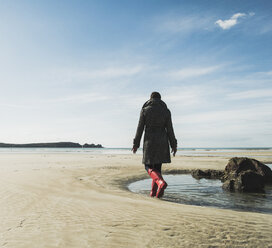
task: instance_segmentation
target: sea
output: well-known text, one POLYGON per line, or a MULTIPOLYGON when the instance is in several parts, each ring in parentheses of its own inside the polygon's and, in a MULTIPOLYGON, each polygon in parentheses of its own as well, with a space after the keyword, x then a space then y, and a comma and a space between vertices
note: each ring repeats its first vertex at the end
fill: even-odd
MULTIPOLYGON (((98 154, 96 155, 103 154, 112 154, 121 155, 132 154, 131 148, 0 148, 0 154, 3 153, 79 153, 98 154)), ((253 150, 261 150, 259 151, 268 150, 266 151, 272 150, 272 147, 244 147, 214 148, 202 148, 181 148, 177 150, 177 155, 190 156, 217 156, 222 155, 232 157, 234 156, 225 153, 235 153, 235 156, 239 156, 239 153, 243 154, 243 153, 252 151, 253 150)), ((142 150, 141 148, 137 150, 137 154, 142 154, 142 150)), ((256 157, 262 157, 261 155, 259 156, 253 156, 256 157)))

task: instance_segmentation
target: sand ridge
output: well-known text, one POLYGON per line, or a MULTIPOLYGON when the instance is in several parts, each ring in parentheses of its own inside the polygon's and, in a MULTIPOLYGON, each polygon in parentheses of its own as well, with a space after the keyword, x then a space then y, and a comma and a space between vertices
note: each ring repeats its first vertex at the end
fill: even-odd
MULTIPOLYGON (((132 179, 147 177, 142 164, 140 155, 93 155, 83 154, 0 154, 1 177, 0 184, 0 213, 1 217, 0 232, 0 247, 128 247, 271 247, 272 243, 272 215, 176 204, 131 193, 125 189, 124 184, 132 179)), ((223 169, 228 161, 228 157, 201 157, 177 156, 172 163, 163 166, 164 171, 175 169, 191 169, 200 168, 223 169)), ((252 151, 251 155, 260 155, 261 151, 252 151)))

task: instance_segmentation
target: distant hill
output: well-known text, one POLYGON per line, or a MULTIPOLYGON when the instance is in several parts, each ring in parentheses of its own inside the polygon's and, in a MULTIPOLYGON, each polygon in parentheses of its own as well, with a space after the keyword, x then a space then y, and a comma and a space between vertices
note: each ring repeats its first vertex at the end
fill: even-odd
POLYGON ((12 148, 10 147, 19 148, 102 148, 104 147, 100 144, 94 145, 96 144, 89 144, 85 143, 84 145, 80 145, 79 143, 69 142, 53 142, 51 143, 38 143, 20 144, 1 143, 0 144, 0 148, 12 148))

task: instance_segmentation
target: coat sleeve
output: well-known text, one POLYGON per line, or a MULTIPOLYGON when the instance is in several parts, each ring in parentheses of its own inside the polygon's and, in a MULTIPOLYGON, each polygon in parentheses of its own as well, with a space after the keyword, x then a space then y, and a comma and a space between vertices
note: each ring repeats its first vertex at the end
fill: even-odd
POLYGON ((177 140, 176 140, 173 128, 171 116, 171 112, 169 110, 169 115, 167 119, 166 126, 167 135, 170 143, 171 148, 177 148, 177 140))
POLYGON ((144 112, 142 108, 140 115, 140 117, 136 133, 135 137, 133 141, 133 146, 138 148, 139 146, 140 148, 140 143, 141 139, 145 124, 144 116, 144 112))

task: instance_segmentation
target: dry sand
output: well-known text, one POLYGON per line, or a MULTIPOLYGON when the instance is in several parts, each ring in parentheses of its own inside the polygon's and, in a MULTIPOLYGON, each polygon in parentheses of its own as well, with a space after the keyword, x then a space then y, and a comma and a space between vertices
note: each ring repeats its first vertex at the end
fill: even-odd
MULTIPOLYGON (((23 247, 27 248, 74 247, 80 248, 85 247, 272 247, 272 214, 265 214, 253 213, 177 204, 132 193, 125 189, 124 184, 133 179, 146 177, 140 155, 92 155, 84 153, 80 154, 0 154, 0 167, 1 171, 0 186, 0 215, 1 219, 0 230, 0 247, 8 247, 12 248, 23 247)), ((173 163, 163 166, 164 171, 169 171, 173 169, 185 169, 202 168, 223 169, 229 159, 225 157, 198 157, 178 156, 173 159, 173 163)), ((250 151, 250 156, 264 155, 260 160, 268 162, 272 156, 272 152, 250 151)))

